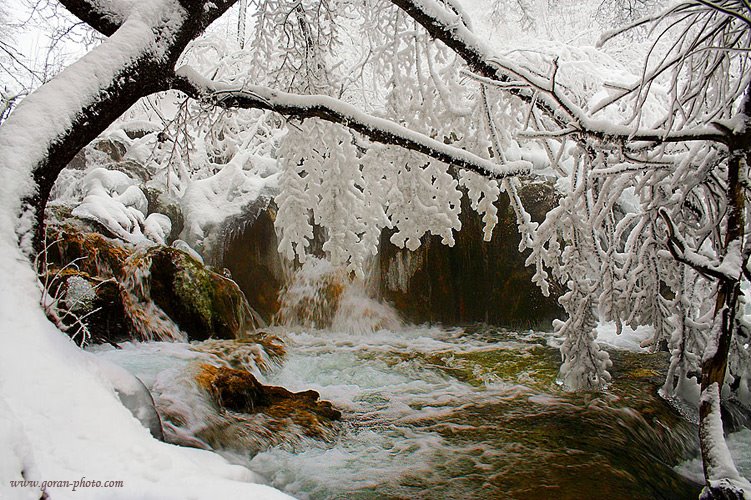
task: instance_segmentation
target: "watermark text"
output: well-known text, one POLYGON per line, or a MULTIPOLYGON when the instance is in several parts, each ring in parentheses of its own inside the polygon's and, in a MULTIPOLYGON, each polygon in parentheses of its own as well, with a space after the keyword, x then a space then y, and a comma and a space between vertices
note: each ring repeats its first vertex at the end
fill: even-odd
POLYGON ((49 488, 65 488, 74 491, 87 488, 124 488, 124 481, 120 480, 99 480, 87 479, 84 475, 80 478, 72 481, 68 480, 46 480, 42 481, 22 480, 10 480, 10 488, 29 488, 45 490, 49 488))

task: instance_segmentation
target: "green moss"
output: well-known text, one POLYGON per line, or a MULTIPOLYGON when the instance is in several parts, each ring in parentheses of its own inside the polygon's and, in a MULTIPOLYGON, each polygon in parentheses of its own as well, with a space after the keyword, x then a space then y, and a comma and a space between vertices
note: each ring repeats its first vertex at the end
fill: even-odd
POLYGON ((186 254, 181 254, 176 260, 177 271, 174 278, 175 291, 178 297, 194 312, 202 318, 206 324, 211 324, 214 316, 214 307, 215 291, 209 271, 202 265, 186 254))
POLYGON ((554 350, 540 346, 533 346, 524 349, 512 348, 498 348, 457 353, 440 357, 440 361, 453 376, 474 385, 482 385, 487 381, 502 381, 521 384, 538 389, 548 389, 554 386, 557 375, 559 360, 557 354, 554 350))
POLYGON ((151 263, 151 297, 157 305, 185 331, 191 340, 205 340, 209 338, 219 338, 230 339, 242 337, 255 326, 251 310, 242 292, 233 281, 214 272, 182 251, 167 247, 159 247, 150 251, 151 263))

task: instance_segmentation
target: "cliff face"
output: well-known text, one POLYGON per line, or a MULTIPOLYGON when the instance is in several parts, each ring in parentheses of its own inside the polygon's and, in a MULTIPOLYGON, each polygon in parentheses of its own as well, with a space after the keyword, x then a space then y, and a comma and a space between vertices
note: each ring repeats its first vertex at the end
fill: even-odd
MULTIPOLYGON (((523 265, 528 251, 523 254, 518 251, 520 239, 517 231, 515 217, 506 197, 502 196, 497 203, 499 221, 489 242, 482 241, 482 218, 471 210, 465 196, 461 214, 462 230, 455 235, 456 243, 453 247, 442 245, 439 238, 432 236, 423 237, 422 246, 415 252, 397 248, 388 242, 389 233, 383 234, 379 259, 381 275, 379 281, 381 294, 384 299, 394 304, 406 319, 414 323, 437 322, 449 325, 458 325, 477 322, 516 328, 549 327, 550 321, 562 314, 556 296, 544 297, 531 280, 534 270, 523 265)), ((548 184, 530 184, 521 189, 520 195, 533 220, 540 222, 555 203, 555 190, 548 184)))
MULTIPOLYGON (((455 235, 455 247, 442 246, 438 237, 424 236, 421 247, 414 252, 396 247, 389 242, 391 233, 387 231, 382 235, 379 254, 373 271, 372 282, 380 298, 393 304, 406 320, 414 323, 435 322, 452 325, 480 322, 515 328, 549 327, 551 321, 562 313, 555 294, 545 298, 531 280, 534 271, 524 265, 526 255, 518 251, 520 238, 517 232, 515 216, 506 198, 502 196, 498 202, 499 221, 489 242, 482 241, 482 218, 471 210, 465 197, 462 209, 462 230, 455 235)), ((279 309, 278 294, 284 284, 284 266, 276 250, 277 242, 274 229, 275 207, 274 203, 225 243, 220 265, 226 267, 247 297, 251 305, 268 321, 279 309)), ((520 195, 533 220, 541 221, 554 204, 556 195, 553 186, 542 183, 528 185, 521 189, 520 195)), ((320 245, 313 241, 313 249, 320 245)))

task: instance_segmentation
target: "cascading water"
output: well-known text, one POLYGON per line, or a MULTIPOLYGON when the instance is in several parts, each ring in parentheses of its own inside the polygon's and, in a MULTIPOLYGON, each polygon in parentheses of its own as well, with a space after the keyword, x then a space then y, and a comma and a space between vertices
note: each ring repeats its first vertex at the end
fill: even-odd
POLYGON ((309 258, 303 266, 295 272, 282 294, 279 315, 279 323, 289 328, 324 329, 360 334, 365 334, 380 330, 400 330, 402 325, 397 312, 386 304, 373 299, 368 295, 364 281, 352 279, 344 269, 333 266, 325 259, 309 258))
POLYGON ((139 249, 124 261, 123 272, 124 279, 122 284, 125 292, 123 298, 124 304, 129 313, 134 329, 144 341, 186 341, 187 337, 163 311, 150 298, 150 282, 149 278, 151 259, 147 249, 139 249))
POLYGON ((456 329, 404 325, 393 309, 368 297, 366 287, 324 261, 311 260, 294 275, 281 298, 280 325, 266 331, 285 340, 286 356, 281 362, 263 363, 264 353, 246 357, 237 341, 210 341, 181 348, 172 345, 159 355, 155 350, 169 344, 146 344, 102 353, 140 375, 151 389, 174 442, 213 448, 265 477, 270 484, 301 498, 565 498, 697 498, 700 490, 695 461, 676 469, 680 463, 698 455, 696 428, 656 395, 667 363, 664 355, 612 350, 614 381, 606 393, 565 393, 555 384, 560 358, 555 339, 549 334, 531 332, 516 333, 494 328, 456 329), (286 433, 270 432, 280 422, 261 418, 255 419, 219 412, 201 393, 195 382, 198 363, 228 364, 252 370, 262 382, 297 391, 313 389, 342 412, 342 420, 317 439, 304 436, 296 426, 286 427, 286 433))

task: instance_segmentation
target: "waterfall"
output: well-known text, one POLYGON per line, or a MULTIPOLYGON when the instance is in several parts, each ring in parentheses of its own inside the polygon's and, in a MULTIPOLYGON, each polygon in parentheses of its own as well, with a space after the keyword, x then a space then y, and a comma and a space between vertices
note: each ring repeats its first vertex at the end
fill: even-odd
POLYGON ((143 341, 176 341, 183 342, 187 341, 187 337, 167 314, 152 301, 150 288, 151 258, 147 249, 139 249, 126 259, 123 265, 123 301, 134 329, 143 341))
POLYGON ((352 276, 342 267, 335 267, 326 260, 310 257, 299 269, 295 270, 280 295, 280 309, 278 315, 278 322, 287 327, 299 327, 330 330, 360 334, 366 334, 381 330, 400 330, 403 322, 394 308, 371 297, 367 278, 361 279, 352 276))

